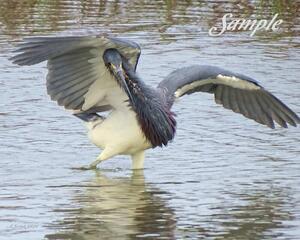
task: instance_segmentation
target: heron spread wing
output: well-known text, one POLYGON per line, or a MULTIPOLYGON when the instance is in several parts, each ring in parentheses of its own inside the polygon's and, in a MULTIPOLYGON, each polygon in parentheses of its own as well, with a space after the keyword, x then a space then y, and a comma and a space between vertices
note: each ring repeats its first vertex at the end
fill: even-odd
POLYGON ((242 114, 246 117, 254 120, 271 128, 274 128, 274 121, 278 123, 281 126, 286 128, 288 123, 293 126, 300 122, 299 117, 290 109, 276 97, 266 90, 253 79, 244 75, 231 72, 218 67, 208 66, 192 66, 176 70, 170 74, 159 84, 158 88, 166 95, 169 106, 171 107, 175 99, 180 97, 186 94, 190 94, 196 92, 204 92, 213 93, 217 104, 221 104, 226 108, 242 114))
POLYGON ((32 65, 43 61, 48 60, 47 90, 52 100, 56 100, 58 104, 63 106, 68 109, 83 111, 89 111, 93 110, 96 112, 108 110, 112 108, 116 108, 126 100, 128 99, 127 95, 122 90, 106 69, 103 59, 103 54, 105 50, 112 48, 116 49, 127 59, 134 69, 136 68, 140 54, 140 49, 139 45, 131 41, 101 36, 71 36, 67 37, 42 37, 26 38, 23 43, 19 44, 17 51, 18 55, 12 57, 13 62, 19 65, 32 65))

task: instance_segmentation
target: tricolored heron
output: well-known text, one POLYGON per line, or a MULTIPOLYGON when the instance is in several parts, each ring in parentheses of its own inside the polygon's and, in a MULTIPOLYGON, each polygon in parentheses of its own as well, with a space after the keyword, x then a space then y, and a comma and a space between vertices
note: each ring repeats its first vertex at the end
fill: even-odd
POLYGON ((132 156, 132 169, 142 169, 144 164, 144 153, 146 149, 165 146, 174 138, 176 127, 175 115, 171 110, 174 100, 182 96, 196 92, 206 92, 214 94, 216 103, 224 105, 223 106, 269 127, 274 129, 274 121, 284 128, 289 124, 295 127, 300 121, 299 117, 283 103, 253 79, 244 75, 231 72, 218 67, 201 65, 180 68, 171 73, 154 88, 143 82, 136 73, 136 69, 141 51, 137 43, 127 40, 103 36, 68 36, 64 37, 37 37, 24 39, 17 49, 18 55, 12 57, 12 61, 19 65, 32 65, 48 60, 47 90, 51 98, 67 109, 72 110, 74 115, 85 121, 87 126, 89 139, 97 146, 103 150, 96 160, 82 169, 89 169, 96 168, 97 164, 119 154, 132 156), (111 111, 107 117, 98 114, 106 111, 111 111))

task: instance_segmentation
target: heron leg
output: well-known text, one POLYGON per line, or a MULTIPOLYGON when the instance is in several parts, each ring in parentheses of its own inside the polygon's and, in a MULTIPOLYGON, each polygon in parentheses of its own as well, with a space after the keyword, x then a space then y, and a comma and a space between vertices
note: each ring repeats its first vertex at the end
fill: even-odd
POLYGON ((99 155, 93 162, 86 166, 86 170, 95 169, 96 169, 98 164, 102 161, 103 161, 105 160, 101 158, 101 154, 99 154, 99 155))
POLYGON ((116 153, 113 153, 110 148, 105 148, 92 163, 86 166, 82 166, 74 169, 85 170, 89 170, 96 169, 98 164, 101 162, 106 160, 116 155, 116 153))
POLYGON ((145 155, 145 151, 140 151, 136 153, 132 155, 131 154, 132 162, 132 170, 134 170, 143 169, 144 167, 144 161, 145 155))

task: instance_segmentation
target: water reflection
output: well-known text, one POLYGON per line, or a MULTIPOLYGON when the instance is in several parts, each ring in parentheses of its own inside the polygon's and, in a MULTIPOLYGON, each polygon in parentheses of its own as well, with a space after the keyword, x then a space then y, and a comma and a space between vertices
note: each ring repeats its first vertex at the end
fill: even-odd
POLYGON ((59 230, 56 234, 52 234, 45 236, 49 239, 63 239, 67 238, 76 239, 112 239, 131 239, 137 236, 143 237, 145 239, 151 239, 158 236, 162 239, 174 239, 176 222, 173 208, 167 206, 167 202, 163 199, 169 194, 155 187, 145 183, 143 172, 136 172, 129 178, 124 177, 118 178, 110 178, 97 171, 95 178, 85 186, 83 192, 76 193, 73 199, 74 201, 71 206, 79 205, 79 207, 63 209, 55 209, 54 211, 66 213, 64 219, 51 225, 50 228, 59 230))
MULTIPOLYGON (((294 219, 293 214, 286 208, 287 202, 286 196, 282 193, 282 189, 271 189, 267 191, 260 191, 256 189, 246 194, 233 194, 234 196, 231 203, 222 205, 217 205, 212 208, 216 213, 209 216, 206 222, 201 222, 198 224, 192 223, 179 228, 180 237, 184 239, 211 239, 242 240, 276 239, 282 235, 283 223, 294 219)), ((200 215, 202 213, 194 213, 200 215)))
POLYGON ((143 172, 134 172, 131 177, 108 177, 98 171, 92 181, 75 188, 73 199, 66 208, 59 207, 53 210, 64 215, 63 219, 53 223, 47 227, 56 233, 46 235, 46 239, 136 239, 137 237, 145 239, 229 239, 245 239, 258 240, 270 237, 274 239, 282 234, 275 230, 282 228, 284 221, 293 220, 292 214, 288 209, 288 193, 282 189, 272 187, 270 182, 269 189, 261 190, 257 189, 239 190, 243 193, 223 192, 225 199, 231 199, 215 206, 211 203, 210 207, 215 213, 205 220, 206 216, 201 212, 192 212, 193 218, 200 218, 204 221, 183 221, 176 216, 176 212, 184 209, 171 207, 172 193, 164 191, 145 181, 143 172))
POLYGON ((145 29, 160 33, 163 40, 169 34, 173 34, 176 32, 185 32, 190 35, 204 31, 206 35, 209 28, 216 25, 225 13, 233 13, 235 17, 244 18, 249 18, 252 14, 258 18, 270 19, 275 13, 279 13, 279 17, 284 20, 283 29, 280 33, 276 34, 277 37, 290 35, 297 36, 299 23, 299 5, 296 1, 270 0, 253 1, 249 0, 223 1, 202 1, 190 0, 182 1, 176 0, 154 1, 123 0, 121 1, 96 0, 82 1, 78 0, 74 1, 65 0, 47 1, 40 1, 34 0, 22 1, 2 0, 0 8, 0 30, 4 33, 12 37, 47 33, 65 30, 70 28, 85 29, 93 26, 93 29, 121 33, 128 33, 134 31, 144 31, 145 29))
POLYGON ((283 227, 282 222, 293 219, 291 212, 285 208, 286 200, 286 196, 281 189, 272 188, 272 187, 266 191, 259 191, 255 190, 247 194, 240 194, 239 199, 246 205, 236 205, 231 207, 229 211, 226 211, 226 208, 223 208, 224 213, 218 216, 221 221, 221 226, 225 229, 225 233, 220 237, 215 238, 217 239, 234 239, 238 240, 242 239, 257 240, 270 238, 275 239, 282 234, 275 230, 283 227))

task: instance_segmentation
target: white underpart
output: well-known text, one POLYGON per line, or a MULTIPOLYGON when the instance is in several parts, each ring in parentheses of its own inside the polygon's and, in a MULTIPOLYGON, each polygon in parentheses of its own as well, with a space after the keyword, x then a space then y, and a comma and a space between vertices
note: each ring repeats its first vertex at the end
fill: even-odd
POLYGON ((90 141, 103 150, 99 157, 101 161, 108 159, 116 155, 131 155, 132 159, 132 169, 139 169, 143 168, 144 156, 144 151, 152 146, 150 143, 145 137, 136 119, 136 115, 133 111, 128 108, 122 108, 112 111, 104 121, 99 120, 92 123, 87 123, 88 133, 90 141))
POLYGON ((234 76, 225 76, 220 74, 215 78, 203 80, 195 81, 189 84, 185 85, 181 88, 178 89, 175 93, 175 97, 178 98, 184 94, 185 93, 195 88, 208 84, 220 84, 228 86, 239 89, 250 90, 257 90, 262 88, 253 83, 252 82, 240 79, 234 76))

